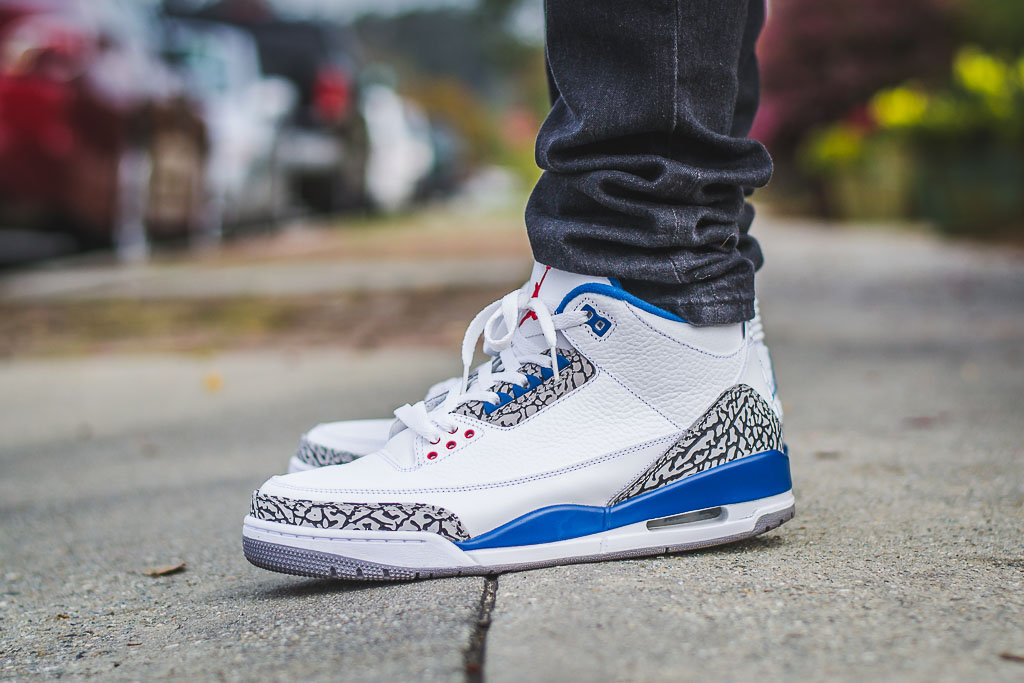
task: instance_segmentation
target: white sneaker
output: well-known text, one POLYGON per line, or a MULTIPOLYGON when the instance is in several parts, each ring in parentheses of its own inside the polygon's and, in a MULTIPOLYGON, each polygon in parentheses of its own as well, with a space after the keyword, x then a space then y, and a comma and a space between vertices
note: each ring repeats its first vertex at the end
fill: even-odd
MULTIPOLYGON (((290 458, 288 472, 293 473, 328 466, 348 463, 384 447, 390 437, 395 418, 386 418, 338 421, 318 424, 301 437, 296 453, 290 458)), ((451 378, 435 385, 428 390, 424 401, 429 410, 437 407, 445 398, 449 389, 459 384, 460 378, 451 378)))
POLYGON ((422 403, 397 409, 397 431, 381 450, 348 464, 271 478, 255 493, 242 530, 245 556, 257 566, 292 574, 353 579, 401 579, 494 572, 574 562, 657 554, 730 542, 763 533, 792 518, 794 509, 788 459, 782 442, 781 413, 760 321, 721 327, 695 327, 632 296, 607 279, 580 276, 537 265, 534 272, 534 297, 522 289, 485 308, 470 324, 463 347, 464 379, 433 411, 422 403), (499 358, 470 382, 467 372, 479 334, 499 358))
MULTIPOLYGON (((288 472, 293 473, 323 467, 348 463, 383 448, 391 436, 396 418, 384 418, 338 421, 318 424, 302 435, 296 452, 289 461, 288 472)), ((449 391, 460 386, 461 378, 453 377, 433 385, 426 393, 424 403, 428 410, 433 410, 443 402, 449 391)), ((474 378, 484 369, 482 364, 469 377, 474 378)), ((493 364, 492 360, 484 364, 493 364)))
POLYGON ((288 472, 294 473, 327 466, 346 464, 382 448, 387 442, 394 419, 390 418, 350 420, 318 424, 302 436, 296 452, 289 461, 288 472))

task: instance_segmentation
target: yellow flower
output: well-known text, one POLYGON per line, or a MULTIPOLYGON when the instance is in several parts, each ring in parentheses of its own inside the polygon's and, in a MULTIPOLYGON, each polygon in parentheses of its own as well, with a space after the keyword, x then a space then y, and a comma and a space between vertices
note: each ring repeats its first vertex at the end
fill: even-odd
POLYGON ((928 108, 928 97, 924 92, 908 87, 900 87, 881 91, 872 98, 869 107, 874 120, 883 128, 897 128, 911 126, 920 123, 928 108))
POLYGON ((862 153, 864 133, 858 129, 846 124, 836 124, 825 129, 814 135, 811 141, 809 162, 813 165, 827 167, 840 166, 858 159, 862 153))
POLYGON ((1012 87, 1010 68, 1008 64, 972 46, 960 49, 955 58, 953 68, 954 74, 958 82, 967 90, 986 97, 999 98, 1009 95, 1012 87))

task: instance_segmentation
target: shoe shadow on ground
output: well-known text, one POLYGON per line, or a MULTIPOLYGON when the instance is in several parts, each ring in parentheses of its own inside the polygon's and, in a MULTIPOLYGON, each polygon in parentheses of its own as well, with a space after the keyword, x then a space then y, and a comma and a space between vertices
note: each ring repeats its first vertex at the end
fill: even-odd
POLYGON ((344 593, 352 593, 364 590, 379 589, 398 584, 417 583, 413 581, 392 581, 388 582, 356 581, 295 577, 282 577, 281 579, 252 586, 249 590, 233 591, 231 597, 235 599, 249 600, 254 599, 274 600, 285 599, 298 599, 344 593))
POLYGON ((723 555, 721 556, 761 552, 780 549, 787 546, 789 542, 783 530, 782 534, 761 535, 751 538, 727 544, 707 547, 679 553, 675 553, 669 556, 676 557, 684 557, 688 555, 723 555))

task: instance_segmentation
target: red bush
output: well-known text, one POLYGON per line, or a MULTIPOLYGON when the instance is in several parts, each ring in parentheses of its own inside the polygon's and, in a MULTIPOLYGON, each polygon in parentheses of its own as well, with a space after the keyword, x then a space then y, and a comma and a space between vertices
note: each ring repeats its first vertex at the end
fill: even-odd
POLYGON ((955 40, 951 4, 945 0, 770 0, 768 20, 758 49, 762 67, 762 105, 751 135, 765 143, 776 158, 788 159, 810 128, 847 117, 880 89, 899 84, 911 78, 940 78, 946 75, 955 40))

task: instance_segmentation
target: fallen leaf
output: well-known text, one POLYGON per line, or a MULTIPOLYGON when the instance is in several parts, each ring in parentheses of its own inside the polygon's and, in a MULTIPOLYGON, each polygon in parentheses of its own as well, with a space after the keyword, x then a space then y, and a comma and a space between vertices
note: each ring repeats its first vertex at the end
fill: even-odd
POLYGON ((998 655, 1001 659, 1018 663, 1024 663, 1024 655, 1021 655, 1008 652, 1003 652, 998 655))
POLYGON ((142 644, 141 642, 127 642, 126 645, 129 646, 138 646, 142 644))
POLYGON ((177 564, 163 566, 151 567, 144 570, 144 574, 148 576, 155 577, 168 575, 184 571, 186 565, 185 561, 177 564))
POLYGON ((68 614, 64 613, 60 613, 56 615, 57 620, 58 619, 69 619, 70 617, 68 614))
POLYGON ((940 425, 948 421, 948 415, 946 412, 942 412, 937 415, 926 415, 908 416, 903 418, 903 422, 906 427, 914 429, 929 429, 940 425))
POLYGON ((204 389, 209 393, 217 393, 222 389, 224 382, 223 376, 220 372, 214 371, 210 371, 205 374, 202 381, 204 389))

